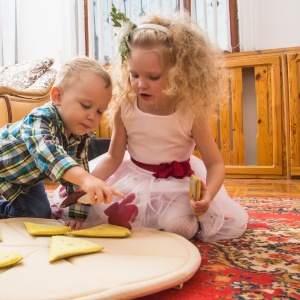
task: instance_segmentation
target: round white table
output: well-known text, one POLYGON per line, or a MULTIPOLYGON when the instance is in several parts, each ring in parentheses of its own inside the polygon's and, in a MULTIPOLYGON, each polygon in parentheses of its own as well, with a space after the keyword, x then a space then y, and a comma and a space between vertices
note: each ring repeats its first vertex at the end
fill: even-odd
POLYGON ((0 250, 11 250, 19 253, 23 256, 23 260, 13 267, 0 269, 0 299, 40 300, 49 299, 57 300, 64 299, 132 299, 150 294, 182 284, 191 278, 200 266, 201 258, 199 251, 191 242, 177 235, 160 231, 147 229, 134 232, 127 238, 93 238, 81 237, 105 247, 101 252, 70 257, 49 263, 49 246, 51 237, 39 237, 31 236, 27 231, 23 222, 27 221, 42 224, 61 224, 55 220, 24 218, 13 218, 11 219, 0 220, 0 228, 3 240, 0 244, 0 250))

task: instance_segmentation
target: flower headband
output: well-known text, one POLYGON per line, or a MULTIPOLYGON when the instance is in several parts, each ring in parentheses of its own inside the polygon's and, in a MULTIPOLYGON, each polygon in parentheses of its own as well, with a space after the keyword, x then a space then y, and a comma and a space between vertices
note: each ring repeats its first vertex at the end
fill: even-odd
POLYGON ((137 26, 137 25, 133 23, 130 19, 126 17, 126 15, 119 10, 115 8, 115 7, 112 3, 112 9, 110 14, 112 22, 113 22, 113 27, 115 27, 114 31, 119 45, 119 49, 121 56, 122 62, 122 64, 127 57, 128 57, 129 51, 126 41, 131 32, 135 29, 151 29, 160 31, 165 33, 166 34, 168 33, 168 29, 164 26, 156 24, 142 24, 137 26))

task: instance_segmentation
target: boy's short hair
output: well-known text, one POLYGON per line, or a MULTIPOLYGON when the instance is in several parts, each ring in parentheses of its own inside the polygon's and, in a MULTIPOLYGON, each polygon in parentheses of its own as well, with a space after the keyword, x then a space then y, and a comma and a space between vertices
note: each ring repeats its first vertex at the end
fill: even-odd
POLYGON ((53 86, 59 86, 63 88, 72 83, 76 79, 78 79, 83 72, 90 71, 102 77, 106 85, 106 88, 112 86, 111 78, 104 66, 101 65, 101 63, 94 59, 89 58, 85 56, 81 57, 77 57, 70 60, 63 64, 56 75, 56 79, 53 86))

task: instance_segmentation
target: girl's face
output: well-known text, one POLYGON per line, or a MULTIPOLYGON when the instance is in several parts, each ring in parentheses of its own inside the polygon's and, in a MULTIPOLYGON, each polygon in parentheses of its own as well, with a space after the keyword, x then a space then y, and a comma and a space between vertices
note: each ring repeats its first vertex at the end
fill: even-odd
POLYGON ((142 111, 147 112, 156 112, 156 113, 165 108, 166 104, 166 97, 162 92, 165 86, 166 76, 160 57, 158 52, 154 50, 148 50, 141 48, 136 48, 131 51, 131 55, 128 59, 128 69, 130 76, 130 80, 133 91, 135 92, 138 98, 138 106, 142 111))
POLYGON ((52 101, 57 107, 65 127, 65 134, 69 137, 71 133, 78 135, 82 135, 95 129, 100 123, 103 112, 106 110, 112 95, 112 91, 111 87, 105 87, 105 83, 102 77, 92 72, 88 71, 80 75, 80 78, 79 78, 63 89, 56 87, 52 89, 51 94, 52 101))

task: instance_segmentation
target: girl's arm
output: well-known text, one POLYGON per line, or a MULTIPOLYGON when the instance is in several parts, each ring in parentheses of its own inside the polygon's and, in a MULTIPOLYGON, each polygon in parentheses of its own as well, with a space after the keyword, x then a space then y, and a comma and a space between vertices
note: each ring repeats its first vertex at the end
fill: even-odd
POLYGON ((109 148, 108 153, 106 153, 92 172, 92 176, 93 175, 105 181, 117 170, 123 160, 126 149, 127 141, 127 137, 126 130, 122 121, 121 117, 120 108, 116 114, 115 114, 113 122, 113 127, 111 140, 109 148))
POLYGON ((196 202, 192 200, 191 204, 196 214, 203 214, 208 208, 210 203, 216 195, 221 187, 223 183, 225 175, 225 168, 224 163, 212 134, 210 126, 207 118, 203 118, 202 120, 198 122, 193 124, 192 133, 197 147, 200 153, 207 171, 206 184, 202 184, 202 196, 201 201, 196 202))

